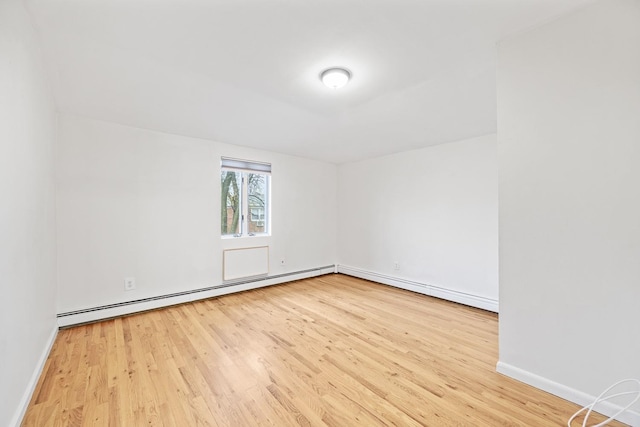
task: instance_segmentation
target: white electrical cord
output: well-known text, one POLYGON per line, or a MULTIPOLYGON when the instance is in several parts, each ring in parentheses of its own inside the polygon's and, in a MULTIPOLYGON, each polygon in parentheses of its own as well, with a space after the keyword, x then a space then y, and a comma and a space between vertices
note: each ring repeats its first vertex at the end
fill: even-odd
POLYGON ((588 419, 596 405, 616 397, 633 394, 636 395, 635 399, 615 414, 603 422, 592 427, 600 427, 605 425, 623 413, 636 403, 640 398, 640 380, 636 379, 624 379, 612 385, 600 394, 596 399, 596 400, 589 405, 584 407, 575 413, 569 420, 567 426, 571 427, 571 424, 578 415, 587 410, 582 426, 582 427, 586 427, 588 419), (628 383, 629 382, 636 383, 638 386, 638 390, 632 391, 622 392, 607 396, 604 396, 612 389, 624 383, 628 383))

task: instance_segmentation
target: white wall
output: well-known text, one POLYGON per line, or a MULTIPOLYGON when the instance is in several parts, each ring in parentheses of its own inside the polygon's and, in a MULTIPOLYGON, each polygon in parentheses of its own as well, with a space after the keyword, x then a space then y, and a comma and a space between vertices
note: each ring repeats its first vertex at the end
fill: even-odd
POLYGON ((640 0, 608 0, 595 3, 577 12, 504 42, 499 46, 498 109, 500 228, 500 370, 578 402, 586 395, 597 395, 616 380, 629 377, 640 378, 640 342, 638 335, 640 316, 640 0))
POLYGON ((145 130, 63 114, 59 119, 59 146, 57 152, 57 204, 59 313, 218 285, 222 283, 222 249, 232 247, 270 245, 270 275, 330 265, 335 263, 336 165, 203 140, 145 130), (220 237, 220 156, 241 158, 272 163, 272 236, 225 240, 220 237), (136 277, 137 290, 125 292, 123 286, 124 277, 136 277))
POLYGON ((497 310, 498 285, 497 272, 497 216, 498 208, 496 134, 485 136, 343 165, 339 165, 338 259, 342 269, 356 268, 368 278, 490 309, 497 310), (430 285, 448 292, 434 293, 430 285), (394 261, 399 262, 400 270, 394 270, 394 261))
POLYGON ((49 88, 46 81, 38 41, 28 16, 20 1, 7 0, 0 2, 0 270, 2 308, 0 314, 0 425, 15 425, 20 419, 56 330, 55 313, 55 229, 54 169, 55 111, 49 88))

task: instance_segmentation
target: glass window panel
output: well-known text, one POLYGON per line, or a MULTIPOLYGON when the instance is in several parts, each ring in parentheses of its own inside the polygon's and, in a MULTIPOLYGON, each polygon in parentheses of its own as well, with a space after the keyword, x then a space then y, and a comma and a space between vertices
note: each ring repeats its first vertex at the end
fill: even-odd
POLYGON ((241 234, 242 215, 241 197, 242 179, 242 173, 228 170, 222 170, 221 175, 221 232, 223 236, 228 235, 237 235, 241 234))
POLYGON ((268 210, 267 200, 268 190, 268 184, 269 176, 264 174, 251 173, 247 173, 247 200, 249 211, 248 234, 267 233, 267 222, 266 213, 268 210))

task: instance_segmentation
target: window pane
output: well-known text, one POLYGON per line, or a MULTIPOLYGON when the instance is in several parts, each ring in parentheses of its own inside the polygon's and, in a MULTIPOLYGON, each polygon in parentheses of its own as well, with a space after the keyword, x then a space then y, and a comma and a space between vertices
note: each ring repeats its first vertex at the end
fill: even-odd
POLYGON ((222 235, 232 235, 241 233, 241 200, 240 191, 242 183, 241 177, 241 173, 232 171, 222 170, 221 175, 221 231, 222 235))
POLYGON ((267 233, 267 217, 268 208, 267 204, 268 186, 268 175, 252 173, 247 173, 247 184, 249 216, 248 229, 248 233, 267 233))

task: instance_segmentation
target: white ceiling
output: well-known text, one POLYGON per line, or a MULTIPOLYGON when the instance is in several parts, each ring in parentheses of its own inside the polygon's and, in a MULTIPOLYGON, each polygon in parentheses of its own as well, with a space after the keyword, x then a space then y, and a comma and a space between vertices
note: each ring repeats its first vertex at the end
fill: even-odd
POLYGON ((490 133, 496 130, 495 42, 513 33, 539 24, 591 1, 588 0, 152 0, 26 0, 41 35, 58 110, 134 126, 341 163, 490 133), (344 89, 332 90, 321 85, 319 73, 330 66, 344 66, 352 71, 353 79, 344 89))

